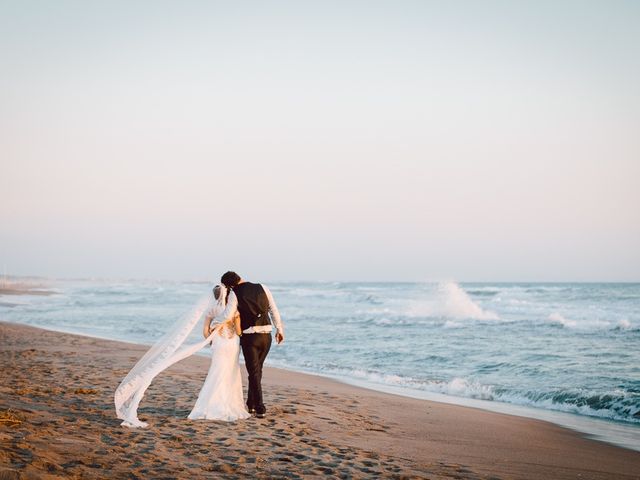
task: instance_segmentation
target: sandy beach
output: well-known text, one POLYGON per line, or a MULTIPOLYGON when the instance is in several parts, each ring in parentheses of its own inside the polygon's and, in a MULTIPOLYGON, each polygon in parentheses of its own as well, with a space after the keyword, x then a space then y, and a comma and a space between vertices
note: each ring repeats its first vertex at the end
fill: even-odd
POLYGON ((326 476, 340 478, 581 479, 640 479, 640 453, 582 437, 578 433, 541 421, 381 393, 314 376, 270 368, 265 371, 264 387, 269 414, 265 420, 253 419, 230 424, 213 421, 190 421, 186 419, 208 369, 208 358, 193 356, 161 374, 149 389, 141 405, 140 417, 151 425, 142 431, 121 427, 113 409, 113 390, 147 347, 61 333, 8 323, 0 323, 0 336, 2 367, 0 377, 0 479, 25 478, 243 478, 308 478, 326 476))

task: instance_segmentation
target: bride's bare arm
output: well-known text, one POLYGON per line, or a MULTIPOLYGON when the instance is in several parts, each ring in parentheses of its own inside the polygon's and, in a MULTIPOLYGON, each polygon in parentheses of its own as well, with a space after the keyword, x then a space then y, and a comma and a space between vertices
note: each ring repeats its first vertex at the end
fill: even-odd
POLYGON ((234 323, 236 334, 239 336, 243 335, 242 334, 241 323, 239 314, 234 317, 234 323))
POLYGON ((207 316, 205 319, 203 327, 203 335, 206 339, 210 334, 211 333, 210 326, 212 319, 211 317, 207 316))
POLYGON ((211 307, 204 315, 203 330, 203 335, 206 339, 212 332, 211 323, 215 317, 215 313, 216 313, 215 307, 211 307))

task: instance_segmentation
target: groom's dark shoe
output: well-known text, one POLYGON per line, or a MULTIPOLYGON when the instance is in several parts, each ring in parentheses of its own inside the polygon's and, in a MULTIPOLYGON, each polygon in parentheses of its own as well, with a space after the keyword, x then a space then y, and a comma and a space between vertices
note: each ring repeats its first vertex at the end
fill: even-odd
POLYGON ((248 411, 252 416, 255 416, 256 414, 256 409, 252 408, 249 408, 248 411))
POLYGON ((266 409, 263 407, 258 409, 257 408, 255 416, 258 418, 265 418, 266 416, 266 409))

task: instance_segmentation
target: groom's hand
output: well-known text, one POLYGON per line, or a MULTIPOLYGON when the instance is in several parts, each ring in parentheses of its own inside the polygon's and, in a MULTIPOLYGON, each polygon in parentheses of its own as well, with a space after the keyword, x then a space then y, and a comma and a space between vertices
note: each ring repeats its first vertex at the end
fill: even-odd
POLYGON ((275 338, 276 336, 276 340, 277 344, 281 344, 284 340, 284 335, 282 333, 278 332, 277 331, 275 338))

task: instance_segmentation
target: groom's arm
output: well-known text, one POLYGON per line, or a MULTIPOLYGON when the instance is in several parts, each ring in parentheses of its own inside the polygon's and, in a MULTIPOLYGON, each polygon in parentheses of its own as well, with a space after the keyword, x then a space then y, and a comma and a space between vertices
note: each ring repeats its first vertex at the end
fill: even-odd
POLYGON ((282 321, 277 306, 269 289, 264 285, 262 285, 264 291, 268 299, 269 305, 269 310, 273 323, 277 330, 276 339, 278 343, 282 343, 284 340, 284 329, 282 321))

